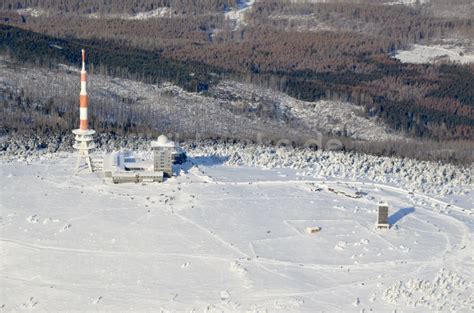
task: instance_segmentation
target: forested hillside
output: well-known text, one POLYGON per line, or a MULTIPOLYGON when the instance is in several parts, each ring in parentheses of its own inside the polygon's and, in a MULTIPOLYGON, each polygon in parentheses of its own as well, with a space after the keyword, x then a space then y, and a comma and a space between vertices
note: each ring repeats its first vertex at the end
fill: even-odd
POLYGON ((218 0, 206 1, 176 0, 109 1, 101 0, 31 1, 6 0, 0 13, 1 29, 0 38, 2 51, 19 60, 52 66, 56 63, 77 64, 79 47, 85 46, 90 52, 91 71, 148 82, 172 81, 189 91, 201 92, 222 79, 232 79, 282 91, 298 99, 312 101, 323 99, 347 101, 363 107, 367 116, 377 116, 384 120, 392 129, 408 136, 436 139, 474 139, 474 65, 442 64, 403 64, 390 57, 393 52, 414 43, 427 44, 441 40, 457 38, 473 40, 474 27, 472 16, 458 13, 472 7, 464 0, 451 2, 451 9, 446 9, 446 2, 432 1, 409 5, 386 5, 390 1, 376 0, 319 2, 260 0, 237 15, 238 21, 229 14, 244 6, 245 1, 218 0))
POLYGON ((206 13, 210 11, 221 11, 236 4, 238 0, 142 0, 63 0, 59 1, 55 0, 3 0, 0 8, 4 10, 18 10, 30 8, 38 8, 54 12, 60 12, 64 14, 72 13, 75 14, 85 14, 98 13, 102 14, 117 13, 135 13, 148 11, 164 7, 174 9, 177 13, 188 14, 199 12, 206 13))

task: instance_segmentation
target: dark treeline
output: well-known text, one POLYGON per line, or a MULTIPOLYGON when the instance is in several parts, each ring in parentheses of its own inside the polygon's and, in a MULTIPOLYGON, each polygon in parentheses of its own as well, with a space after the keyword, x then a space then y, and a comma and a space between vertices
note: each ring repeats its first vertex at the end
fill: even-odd
POLYGON ((236 0, 139 0, 60 0, 2 0, 2 4, 0 4, 0 9, 5 10, 14 10, 30 8, 38 8, 54 12, 60 12, 66 14, 70 13, 75 14, 90 14, 94 13, 105 14, 114 13, 118 14, 123 13, 130 14, 149 11, 160 8, 169 8, 173 10, 177 13, 185 14, 186 13, 194 13, 214 11, 221 11, 231 6, 235 6, 236 0))
POLYGON ((208 89, 208 85, 216 81, 216 76, 212 75, 213 71, 219 72, 216 68, 190 61, 175 61, 161 57, 159 53, 153 53, 136 49, 125 49, 114 43, 94 40, 70 40, 60 39, 0 24, 0 50, 19 61, 32 63, 39 66, 54 67, 60 63, 65 64, 78 64, 78 51, 83 48, 88 49, 88 59, 94 61, 90 66, 92 72, 96 71, 100 74, 129 78, 150 83, 169 81, 178 85, 189 91, 197 92, 208 89))

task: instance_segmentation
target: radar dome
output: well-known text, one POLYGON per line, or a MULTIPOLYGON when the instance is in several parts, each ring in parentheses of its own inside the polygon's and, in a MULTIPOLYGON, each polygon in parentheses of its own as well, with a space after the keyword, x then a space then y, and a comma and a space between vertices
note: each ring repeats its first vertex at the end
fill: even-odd
POLYGON ((157 142, 159 143, 157 144, 166 144, 168 142, 168 138, 164 135, 160 135, 158 138, 157 142))

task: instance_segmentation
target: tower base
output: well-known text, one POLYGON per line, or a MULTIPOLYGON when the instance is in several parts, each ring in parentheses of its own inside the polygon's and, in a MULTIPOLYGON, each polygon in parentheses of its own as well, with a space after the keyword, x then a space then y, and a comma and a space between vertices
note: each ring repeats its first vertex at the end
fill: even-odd
POLYGON ((91 173, 94 171, 89 151, 96 147, 93 141, 93 136, 96 132, 93 130, 85 130, 77 129, 72 131, 75 136, 75 142, 73 146, 74 149, 78 150, 78 156, 75 169, 76 173, 80 172, 81 165, 85 164, 88 168, 91 173))

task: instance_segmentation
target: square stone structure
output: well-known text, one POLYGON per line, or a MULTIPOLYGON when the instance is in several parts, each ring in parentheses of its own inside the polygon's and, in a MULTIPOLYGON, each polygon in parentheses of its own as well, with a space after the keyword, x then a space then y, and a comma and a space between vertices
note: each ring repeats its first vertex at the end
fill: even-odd
POLYGON ((388 220, 388 210, 389 208, 388 203, 384 202, 379 202, 378 207, 378 217, 376 227, 378 229, 389 229, 390 226, 388 220))
POLYGON ((156 172, 161 171, 164 175, 168 177, 172 177, 173 173, 172 168, 175 149, 175 145, 173 141, 169 141, 167 137, 163 135, 158 137, 158 140, 151 143, 151 147, 153 152, 153 170, 156 172))

